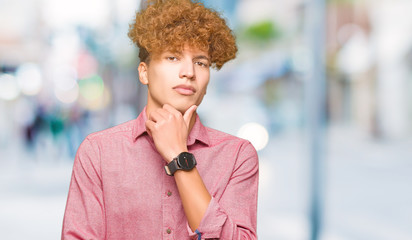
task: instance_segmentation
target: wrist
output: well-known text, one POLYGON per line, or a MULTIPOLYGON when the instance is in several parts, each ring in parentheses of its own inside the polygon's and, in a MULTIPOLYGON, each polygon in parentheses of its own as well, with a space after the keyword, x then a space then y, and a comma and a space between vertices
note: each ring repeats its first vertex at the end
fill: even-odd
POLYGON ((173 176, 175 172, 179 170, 190 171, 195 167, 197 163, 195 158, 193 154, 188 152, 181 152, 181 153, 177 155, 174 159, 165 166, 165 171, 167 175, 172 176, 173 176))
POLYGON ((169 163, 181 153, 184 152, 188 152, 187 146, 186 148, 180 148, 176 150, 170 152, 164 159, 168 165, 168 163, 169 163))

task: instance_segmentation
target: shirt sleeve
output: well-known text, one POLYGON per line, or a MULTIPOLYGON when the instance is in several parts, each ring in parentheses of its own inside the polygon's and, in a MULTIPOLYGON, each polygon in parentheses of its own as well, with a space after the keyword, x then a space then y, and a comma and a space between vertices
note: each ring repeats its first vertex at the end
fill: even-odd
POLYGON ((80 146, 75 157, 69 191, 63 222, 62 236, 61 238, 65 240, 74 239, 105 239, 105 216, 100 166, 100 158, 97 145, 94 145, 87 137, 80 146))
POLYGON ((258 158, 255 148, 248 142, 239 150, 238 158, 234 170, 226 188, 221 198, 217 199, 213 196, 202 220, 196 232, 191 231, 190 227, 187 226, 189 236, 193 239, 253 239, 257 239, 257 206, 258 184, 258 158))

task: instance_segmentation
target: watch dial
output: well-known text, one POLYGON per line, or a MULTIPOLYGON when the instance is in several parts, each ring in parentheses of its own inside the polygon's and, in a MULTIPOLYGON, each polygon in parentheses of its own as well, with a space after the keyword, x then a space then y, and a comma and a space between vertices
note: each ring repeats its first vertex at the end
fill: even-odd
POLYGON ((180 154, 178 158, 178 162, 181 168, 187 170, 193 169, 195 165, 194 156, 192 154, 185 152, 181 154, 180 154))

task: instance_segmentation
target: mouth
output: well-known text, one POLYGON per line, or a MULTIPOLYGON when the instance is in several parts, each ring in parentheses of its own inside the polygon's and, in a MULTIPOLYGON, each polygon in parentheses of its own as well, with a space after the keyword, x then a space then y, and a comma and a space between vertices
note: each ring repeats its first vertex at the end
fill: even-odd
POLYGON ((182 95, 187 95, 185 96, 193 95, 196 91, 192 86, 188 85, 186 85, 182 84, 182 85, 175 86, 173 89, 177 92, 182 95))

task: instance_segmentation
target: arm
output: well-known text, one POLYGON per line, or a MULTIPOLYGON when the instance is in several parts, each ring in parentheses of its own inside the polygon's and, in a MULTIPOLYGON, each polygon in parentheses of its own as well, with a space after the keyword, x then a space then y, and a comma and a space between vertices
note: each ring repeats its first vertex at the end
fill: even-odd
MULTIPOLYGON (((187 146, 187 140, 188 134, 194 119, 193 115, 196 109, 195 105, 188 109, 184 115, 169 105, 165 104, 163 108, 155 110, 148 115, 148 119, 146 125, 149 133, 152 137, 158 151, 168 164, 175 157, 182 152, 188 151, 187 146)), ((197 229, 208 207, 211 197, 202 180, 196 168, 195 168, 188 172, 182 171, 177 171, 174 175, 175 180, 177 185, 184 210, 186 216, 190 227, 194 231, 197 229)))
POLYGON ((190 227, 193 232, 198 228, 211 200, 211 197, 202 180, 196 168, 195 168, 189 172, 181 171, 177 171, 174 176, 175 176, 176 185, 177 185, 184 210, 190 227))
MULTIPOLYGON (((218 199, 213 198, 209 193, 204 184, 203 181, 196 168, 189 172, 179 171, 175 173, 175 180, 177 185, 189 226, 189 232, 192 237, 196 236, 195 230, 201 234, 203 239, 211 239, 215 238, 228 239, 237 239, 242 236, 245 239, 256 239, 257 188, 258 184, 258 160, 256 152, 252 145, 249 143, 241 147, 239 150, 235 168, 230 180, 223 195, 218 199)), ((190 122, 195 109, 189 108, 183 116, 176 110, 167 105, 160 109, 156 110, 148 114, 149 118, 146 124, 149 133, 153 138, 157 149, 167 163, 180 153, 187 150, 187 137, 190 127, 190 122)))
POLYGON ((75 158, 70 186, 63 223, 62 235, 62 239, 105 239, 105 221, 103 197, 100 171, 99 156, 89 139, 87 138, 80 146, 75 158))
MULTIPOLYGON (((198 229, 203 239, 257 239, 257 205, 258 183, 258 159, 256 151, 250 143, 245 142, 239 149, 236 164, 231 177, 222 195, 213 197, 198 229)), ((191 233, 191 236, 195 236, 195 233, 191 233)))

